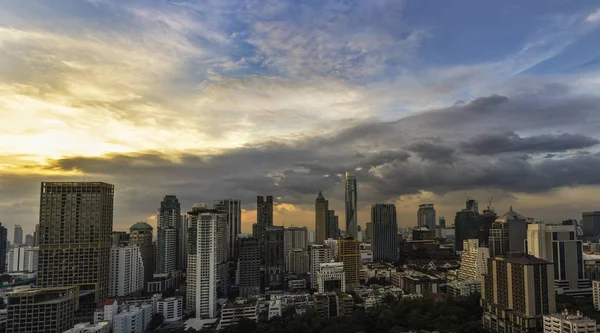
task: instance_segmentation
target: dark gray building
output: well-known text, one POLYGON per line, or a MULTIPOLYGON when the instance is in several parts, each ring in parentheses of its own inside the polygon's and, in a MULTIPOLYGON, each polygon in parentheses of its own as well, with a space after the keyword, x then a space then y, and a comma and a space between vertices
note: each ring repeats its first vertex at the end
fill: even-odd
POLYGON ((330 238, 335 239, 339 238, 339 217, 335 214, 335 210, 328 210, 328 212, 326 224, 326 239, 330 238))
POLYGON ((236 256, 236 252, 235 250, 238 237, 241 232, 241 201, 232 199, 227 199, 223 200, 218 200, 214 201, 214 208, 221 214, 225 214, 227 218, 228 232, 228 248, 229 260, 235 260, 236 256))
POLYGON ((16 246, 22 246, 23 244, 23 230, 21 225, 15 225, 14 228, 14 233, 13 244, 16 246))
POLYGON ((373 238, 372 243, 373 259, 377 261, 384 261, 393 262, 397 260, 398 248, 398 243, 397 239, 398 229, 396 218, 396 207, 392 204, 374 204, 371 209, 371 218, 373 230, 373 238))
POLYGON ((185 268, 186 263, 183 262, 184 255, 183 251, 184 235, 182 232, 182 220, 180 203, 175 195, 166 195, 160 205, 157 216, 157 237, 156 260, 155 269, 157 273, 168 273, 185 268))
POLYGON ((600 211, 594 211, 590 212, 582 212, 583 228, 583 236, 587 238, 588 237, 593 237, 597 238, 600 237, 600 211))
POLYGON ((240 297, 247 297, 251 295, 259 295, 261 286, 260 275, 261 277, 260 268, 260 244, 258 239, 253 237, 248 237, 246 238, 239 238, 237 244, 239 256, 237 263, 237 279, 236 284, 238 285, 240 297))
POLYGON ((357 186, 356 177, 351 175, 349 172, 346 172, 345 190, 345 194, 346 228, 346 236, 351 238, 357 239, 358 232, 357 207, 357 186))
POLYGON ((284 285, 285 266, 284 226, 270 226, 265 228, 265 282, 264 286, 273 289, 281 289, 284 285))
POLYGON ((7 248, 7 230, 0 222, 0 273, 4 273, 6 270, 7 248))

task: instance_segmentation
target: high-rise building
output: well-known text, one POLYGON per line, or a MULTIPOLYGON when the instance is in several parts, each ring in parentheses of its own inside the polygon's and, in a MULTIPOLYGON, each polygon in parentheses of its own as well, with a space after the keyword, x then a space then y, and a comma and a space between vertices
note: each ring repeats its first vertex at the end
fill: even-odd
POLYGON ((77 308, 79 293, 79 288, 76 286, 68 286, 64 287, 59 287, 40 289, 34 288, 15 291, 8 294, 6 298, 7 302, 6 332, 41 332, 58 333, 66 331, 73 326, 74 315, 77 308))
POLYGON ((358 212, 357 203, 357 184, 356 177, 351 175, 349 172, 346 172, 345 191, 345 201, 346 223, 346 237, 351 237, 357 240, 358 225, 358 221, 357 216, 358 212))
POLYGON ((478 239, 479 237, 480 222, 477 202, 474 200, 466 200, 466 208, 456 213, 455 220, 455 249, 458 253, 463 250, 463 241, 469 239, 478 239))
POLYGON ((182 226, 182 220, 180 203, 175 195, 166 195, 162 201, 157 213, 157 237, 156 260, 155 267, 156 273, 169 273, 184 267, 184 265, 181 261, 182 254, 180 244, 183 242, 181 230, 182 226))
POLYGON ((506 223, 494 222, 489 230, 489 241, 490 257, 503 256, 509 251, 509 225, 506 223))
POLYGON ((131 245, 127 246, 112 247, 111 251, 110 262, 109 297, 124 297, 144 289, 144 266, 141 252, 138 246, 131 245))
POLYGON ((372 242, 373 260, 379 261, 396 262, 398 255, 398 239, 397 241, 398 228, 396 220, 396 208, 394 204, 374 204, 371 209, 371 218, 373 230, 373 238, 372 242))
POLYGON ((582 241, 577 239, 574 225, 549 225, 542 223, 532 223, 528 225, 527 238, 527 253, 534 256, 548 261, 554 264, 554 284, 555 288, 560 294, 575 295, 579 295, 592 294, 590 280, 584 277, 584 269, 582 241))
POLYGON ((563 312, 544 316, 543 321, 544 326, 542 331, 545 333, 596 333, 596 320, 583 316, 583 314, 578 311, 570 314, 568 310, 564 310, 563 312))
POLYGON ((39 224, 37 224, 35 225, 34 234, 34 245, 35 247, 39 246, 40 228, 39 224))
POLYGON ((582 212, 583 232, 583 236, 587 238, 587 237, 592 238, 598 238, 600 235, 600 211, 593 211, 589 212, 582 212))
POLYGON ((320 268, 320 264, 330 262, 332 258, 331 249, 327 246, 320 244, 313 244, 309 246, 310 252, 310 264, 309 262, 310 269, 310 276, 311 288, 316 289, 318 288, 317 274, 320 268))
POLYGON ((153 243, 153 227, 145 222, 137 222, 130 227, 130 244, 139 247, 144 267, 144 284, 152 280, 155 269, 155 251, 153 243))
POLYGON ((420 204, 417 214, 418 226, 423 226, 427 227, 431 230, 435 230, 436 222, 436 212, 433 204, 420 204))
POLYGON ((527 236, 527 218, 513 211, 511 206, 508 212, 498 217, 495 222, 508 224, 508 235, 509 239, 508 244, 509 248, 508 249, 509 252, 526 252, 525 243, 527 236))
POLYGON ((32 247, 34 247, 35 246, 34 239, 33 235, 29 234, 28 233, 25 237, 25 246, 32 247))
POLYGON ((8 255, 8 272, 33 272, 37 271, 38 265, 38 249, 30 247, 16 247, 10 249, 8 255))
POLYGON ((265 287, 278 289, 283 288, 284 284, 285 266, 284 241, 284 228, 281 226, 270 226, 265 228, 265 245, 264 243, 265 250, 265 287))
POLYGON ((481 304, 483 308, 483 327, 493 332, 538 332, 543 330, 543 316, 557 312, 556 308, 554 287, 552 282, 553 270, 552 264, 542 259, 522 253, 509 252, 505 257, 491 258, 488 263, 488 271, 483 277, 481 304))
POLYGON ((22 246, 23 244, 23 230, 21 226, 22 225, 15 225, 14 228, 14 233, 13 244, 16 246, 22 246))
POLYGON ((215 318, 217 309, 217 286, 218 280, 217 267, 217 231, 219 219, 225 219, 225 215, 221 214, 215 209, 208 209, 203 205, 195 205, 191 212, 187 213, 190 215, 190 228, 195 228, 195 240, 190 240, 191 245, 188 249, 188 278, 187 283, 188 309, 195 309, 196 314, 196 318, 215 318))
POLYGON ((130 235, 125 231, 113 231, 112 234, 112 247, 126 246, 129 245, 130 239, 130 235))
POLYGON ((37 281, 36 285, 41 288, 60 287, 77 285, 83 290, 91 289, 95 290, 95 301, 102 301, 108 298, 108 293, 111 239, 113 216, 114 186, 110 184, 99 182, 42 182, 41 187, 40 212, 39 260, 37 281))
POLYGON ((238 251, 239 255, 237 263, 237 278, 236 284, 238 285, 240 297, 247 297, 253 295, 259 295, 261 286, 260 275, 260 244, 258 239, 253 237, 238 238, 238 251))
POLYGON ((368 239, 372 242, 373 236, 373 223, 371 222, 367 222, 365 226, 365 234, 368 239))
POLYGON ((331 258, 336 259, 338 256, 338 243, 339 239, 327 239, 324 244, 330 248, 331 256, 331 258))
POLYGON ((457 279, 460 281, 481 281, 482 275, 487 272, 487 264, 490 257, 488 248, 480 247, 478 239, 470 239, 464 241, 461 263, 458 273, 457 279))
POLYGON ((237 240, 241 231, 241 201, 232 199, 226 199, 224 200, 218 200, 214 201, 214 208, 221 214, 225 214, 228 227, 228 243, 227 241, 228 248, 229 260, 235 260, 237 254, 235 253, 236 245, 237 240))
POLYGON ((316 243, 322 244, 327 237, 327 231, 328 209, 328 202, 323 196, 320 190, 315 202, 315 221, 316 243))
POLYGON ((286 258, 286 272, 293 274, 305 274, 309 272, 309 251, 305 248, 293 248, 288 251, 286 258))
POLYGON ((360 243, 358 240, 350 238, 346 238, 338 240, 338 261, 344 262, 344 269, 346 276, 346 286, 351 289, 359 285, 360 277, 361 260, 360 255, 360 243))
POLYGON ((0 274, 5 272, 6 271, 6 267, 7 249, 8 248, 7 243, 7 230, 0 222, 0 274))
POLYGON ((342 262, 331 262, 327 263, 321 263, 317 274, 317 278, 318 292, 321 293, 336 291, 340 291, 345 292, 346 288, 346 278, 344 270, 344 266, 342 262))
POLYGON ((326 239, 331 238, 335 239, 339 238, 339 217, 335 214, 335 210, 328 210, 327 216, 326 227, 326 239))
POLYGON ((284 229, 284 254, 287 255, 290 250, 299 248, 302 249, 307 249, 308 243, 308 231, 306 227, 289 227, 284 229))
POLYGON ((446 223, 445 216, 444 218, 443 216, 438 218, 438 224, 439 228, 444 229, 446 228, 446 223))
POLYGON ((226 297, 230 286, 229 275, 229 225, 227 221, 227 214, 215 209, 217 211, 216 220, 217 225, 216 230, 216 251, 217 273, 217 279, 219 288, 218 290, 219 296, 226 297))

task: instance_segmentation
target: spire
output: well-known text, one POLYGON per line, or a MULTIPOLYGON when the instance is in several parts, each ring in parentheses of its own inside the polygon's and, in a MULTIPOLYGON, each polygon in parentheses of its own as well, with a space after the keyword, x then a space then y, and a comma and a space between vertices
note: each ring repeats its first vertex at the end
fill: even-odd
POLYGON ((325 200, 324 196, 322 195, 322 191, 320 190, 319 192, 316 200, 325 200))

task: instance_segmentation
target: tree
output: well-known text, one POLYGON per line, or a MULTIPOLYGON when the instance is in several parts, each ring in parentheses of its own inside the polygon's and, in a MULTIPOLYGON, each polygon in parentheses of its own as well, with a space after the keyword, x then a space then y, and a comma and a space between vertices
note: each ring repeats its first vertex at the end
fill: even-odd
POLYGON ((150 322, 148 328, 152 330, 158 328, 164 321, 164 317, 162 313, 155 313, 152 317, 150 322))

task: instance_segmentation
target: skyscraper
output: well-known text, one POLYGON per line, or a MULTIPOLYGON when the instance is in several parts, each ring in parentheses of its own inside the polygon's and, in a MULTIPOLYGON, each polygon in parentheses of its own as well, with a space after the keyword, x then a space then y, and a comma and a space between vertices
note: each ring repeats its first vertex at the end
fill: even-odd
POLYGON ((392 204, 374 204, 371 209, 371 218, 373 230, 373 238, 372 243, 373 259, 377 261, 385 261, 392 262, 396 261, 398 252, 398 243, 397 239, 398 229, 396 218, 396 207, 392 204))
POLYGON ((328 210, 328 212, 326 224, 326 239, 330 238, 335 239, 339 238, 339 217, 335 214, 335 210, 328 210))
POLYGON ((328 208, 328 202, 323 196, 321 191, 319 191, 318 195, 315 202, 315 226, 316 238, 315 242, 322 245, 324 241, 327 237, 327 230, 328 208))
POLYGON ((299 248, 302 249, 306 249, 308 245, 308 231, 306 227, 289 227, 284 229, 284 254, 286 255, 291 249, 295 249, 299 248))
MULTIPOLYGON (((511 206, 508 212, 498 217, 495 222, 500 223, 505 223, 508 227, 508 235, 509 239, 508 244, 509 245, 508 252, 526 252, 525 243, 527 236, 527 218, 513 211, 511 206)), ((496 226, 498 224, 493 224, 496 226)))
POLYGON ((200 205, 195 205, 192 211, 188 213, 190 216, 190 228, 195 227, 196 231, 195 237, 195 241, 190 239, 191 244, 188 250, 188 289, 187 293, 188 299, 188 309, 195 309, 196 313, 196 318, 215 318, 216 314, 217 288, 218 277, 217 272, 217 230, 219 218, 225 219, 225 216, 221 214, 215 209, 208 209, 204 206, 200 205))
POLYGON ((270 226, 265 228, 265 242, 264 246, 265 250, 265 287, 279 289, 284 286, 285 265, 284 242, 284 228, 281 226, 270 226))
POLYGON ((477 202, 474 200, 466 200, 466 208, 456 213, 455 220, 455 250, 459 252, 463 250, 463 241, 469 239, 478 239, 479 237, 480 222, 477 202))
POLYGON ((316 289, 318 288, 317 282, 317 274, 320 269, 320 264, 329 262, 332 258, 332 254, 331 249, 327 246, 319 244, 314 244, 309 246, 310 250, 309 269, 310 275, 311 288, 316 289))
POLYGON ((0 222, 0 273, 4 273, 6 270, 7 247, 7 230, 0 222))
POLYGON ((438 218, 438 224, 439 228, 444 229, 446 228, 446 223, 445 216, 444 218, 443 216, 438 218))
POLYGON ((265 241, 265 229, 268 227, 273 225, 273 196, 267 196, 265 197, 261 196, 257 196, 257 223, 254 224, 252 232, 254 237, 258 239, 261 249, 261 262, 264 263, 265 257, 264 243, 265 241))
POLYGON ((35 247, 39 246, 40 228, 39 223, 35 225, 34 234, 34 245, 35 247))
POLYGON ((25 246, 34 247, 34 238, 31 234, 27 234, 25 237, 25 246))
POLYGON ((13 244, 16 246, 22 246, 23 244, 23 230, 21 226, 22 225, 15 225, 14 229, 14 233, 13 244))
POLYGON ((432 230, 436 230, 436 212, 433 204, 420 204, 417 214, 418 226, 424 226, 432 230))
POLYGON ((487 273, 483 275, 482 283, 481 304, 483 308, 483 327, 493 332, 542 332, 543 315, 556 313, 555 293, 552 281, 552 264, 544 260, 522 253, 508 253, 506 258, 502 257, 491 258, 488 263, 487 273))
POLYGON ((156 262, 155 267, 156 273, 168 273, 183 268, 181 247, 180 245, 183 241, 181 231, 182 225, 182 221, 180 204, 176 196, 172 195, 166 195, 160 205, 157 215, 157 239, 156 262))
POLYGON ((359 285, 360 276, 359 272, 361 267, 360 250, 360 243, 358 240, 350 238, 346 238, 338 240, 338 261, 344 262, 344 271, 346 275, 346 286, 351 289, 359 285))
POLYGON ((130 228, 130 244, 139 247, 144 267, 144 283, 152 280, 155 269, 155 252, 153 242, 153 228, 147 222, 140 222, 133 224, 130 228))
POLYGON ((227 223, 229 228, 228 233, 228 246, 229 260, 234 260, 236 256, 235 250, 238 237, 241 232, 241 201, 232 199, 227 199, 223 200, 218 200, 214 201, 214 208, 221 214, 225 214, 227 223))
POLYGON ((40 209, 39 261, 37 281, 36 285, 41 288, 58 287, 78 285, 82 290, 91 289, 95 290, 95 301, 104 301, 108 296, 108 292, 111 238, 113 215, 114 185, 100 182, 43 182, 41 186, 40 209))
POLYGON ((141 252, 139 246, 130 245, 128 246, 120 246, 111 248, 110 265, 109 292, 109 297, 123 297, 144 289, 144 267, 141 252))
POLYGON ((357 234, 358 230, 357 228, 358 224, 357 215, 357 186, 356 177, 351 175, 349 172, 346 172, 345 191, 345 200, 346 222, 346 237, 351 237, 357 239, 358 235, 357 234))
POLYGON ((236 284, 238 285, 240 297, 247 297, 253 295, 259 295, 261 283, 260 280, 260 244, 257 238, 252 237, 238 238, 238 250, 239 255, 237 263, 237 275, 236 284))
POLYGON ((600 211, 593 211, 589 212, 582 212, 583 232, 584 237, 588 238, 595 238, 597 239, 600 234, 600 211))

